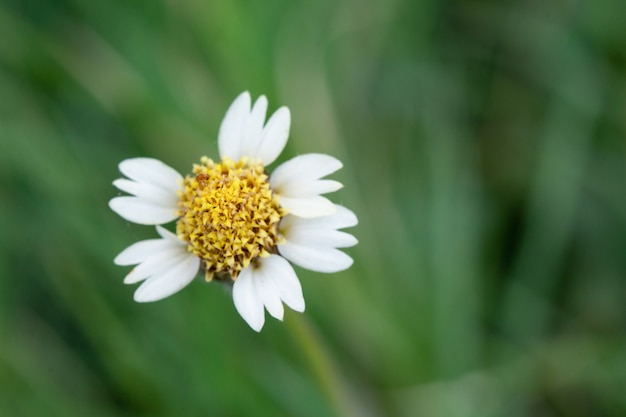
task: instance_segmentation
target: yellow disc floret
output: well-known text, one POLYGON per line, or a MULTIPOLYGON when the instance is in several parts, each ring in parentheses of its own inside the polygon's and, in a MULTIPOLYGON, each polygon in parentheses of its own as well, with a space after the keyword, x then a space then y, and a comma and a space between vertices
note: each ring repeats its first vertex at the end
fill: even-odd
POLYGON ((180 193, 180 206, 181 214, 177 224, 177 236, 188 243, 188 250, 202 259, 208 281, 216 274, 219 278, 228 274, 233 279, 256 258, 269 256, 278 242, 277 225, 284 213, 270 187, 267 175, 262 164, 244 158, 236 162, 226 159, 217 164, 204 156, 199 165, 194 165, 193 172, 195 176, 187 176, 183 181, 184 189, 180 193))

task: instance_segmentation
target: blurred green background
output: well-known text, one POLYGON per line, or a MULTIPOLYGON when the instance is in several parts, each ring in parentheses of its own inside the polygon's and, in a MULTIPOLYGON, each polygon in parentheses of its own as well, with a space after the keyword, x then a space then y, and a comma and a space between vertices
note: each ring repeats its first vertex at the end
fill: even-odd
POLYGON ((409 417, 626 416, 626 4, 623 0, 501 1, 422 0, 248 1, 1 0, 0 11, 0 415, 4 416, 322 416, 409 417), (157 157, 184 173, 203 155, 217 156, 217 127, 231 101, 243 90, 268 95, 271 111, 285 104, 292 110, 292 132, 283 160, 300 153, 322 152, 338 156, 346 166, 333 177, 346 185, 331 198, 355 210, 361 222, 353 231, 361 243, 348 251, 356 262, 350 270, 330 276, 298 269, 308 307, 304 314, 287 314, 284 324, 269 318, 261 334, 254 333, 237 314, 229 294, 221 286, 197 281, 175 296, 157 303, 140 305, 131 300, 135 287, 121 284, 128 269, 113 265, 112 258, 133 241, 156 236, 152 228, 127 223, 108 209, 119 160, 137 156, 157 157))

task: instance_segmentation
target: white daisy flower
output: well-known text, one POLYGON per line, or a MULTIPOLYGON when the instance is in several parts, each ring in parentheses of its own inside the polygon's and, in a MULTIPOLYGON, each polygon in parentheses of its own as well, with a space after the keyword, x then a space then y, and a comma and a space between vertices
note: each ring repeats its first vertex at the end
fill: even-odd
POLYGON ((144 281, 135 292, 134 299, 139 302, 157 301, 178 292, 192 281, 199 270, 203 270, 207 281, 216 280, 231 282, 235 307, 246 322, 257 332, 264 326, 264 310, 281 321, 283 317, 283 303, 295 311, 302 312, 305 306, 301 285, 289 261, 304 268, 329 273, 348 269, 354 261, 338 248, 351 247, 358 242, 352 235, 338 230, 357 225, 357 218, 350 210, 334 204, 322 195, 339 189, 343 186, 337 181, 321 179, 343 167, 341 162, 331 156, 320 154, 305 154, 284 162, 269 176, 264 167, 275 161, 286 145, 290 127, 290 112, 285 106, 278 109, 265 124, 267 100, 263 95, 251 106, 250 93, 244 92, 231 105, 220 127, 218 139, 220 163, 203 156, 200 164, 193 166, 193 174, 185 177, 157 159, 135 158, 122 161, 118 168, 126 177, 112 183, 119 189, 132 195, 113 198, 109 204, 112 210, 128 221, 145 225, 155 225, 160 238, 140 241, 126 248, 113 261, 119 265, 138 265, 124 278, 127 285, 144 281), (159 226, 176 220, 176 235, 159 226))

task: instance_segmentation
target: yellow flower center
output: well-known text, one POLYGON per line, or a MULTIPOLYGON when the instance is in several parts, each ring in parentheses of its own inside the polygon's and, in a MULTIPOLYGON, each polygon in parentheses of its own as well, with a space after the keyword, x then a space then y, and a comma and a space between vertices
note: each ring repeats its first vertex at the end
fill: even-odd
POLYGON ((247 267, 255 258, 269 256, 278 242, 277 226, 284 213, 278 203, 277 196, 273 194, 262 164, 243 158, 236 163, 226 158, 219 163, 215 163, 207 157, 202 157, 200 165, 194 165, 193 170, 194 176, 188 176, 183 180, 184 190, 180 192, 180 200, 179 204, 181 213, 176 229, 178 237, 188 242, 188 250, 202 259, 207 281, 215 275, 222 279, 227 273, 234 280, 243 268, 247 267))

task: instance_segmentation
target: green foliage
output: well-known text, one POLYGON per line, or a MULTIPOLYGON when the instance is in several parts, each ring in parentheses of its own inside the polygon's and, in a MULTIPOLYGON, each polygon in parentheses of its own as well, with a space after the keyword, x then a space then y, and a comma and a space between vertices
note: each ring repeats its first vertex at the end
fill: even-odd
POLYGON ((0 10, 0 416, 414 416, 435 417, 626 416, 626 280, 626 34, 624 1, 563 2, 415 1, 120 1, 3 1, 0 10), (112 264, 113 257, 131 242, 154 235, 153 229, 127 223, 108 209, 119 160, 136 156, 158 157, 184 173, 203 155, 217 156, 217 128, 231 100, 242 91, 268 95, 270 107, 290 106, 293 132, 283 159, 311 151, 338 156, 346 166, 335 177, 346 186, 332 197, 356 211, 361 223, 353 231, 361 243, 348 251, 356 260, 351 270, 328 276, 299 269, 308 311, 286 315, 285 324, 269 319, 261 335, 254 333, 236 313, 230 295, 219 286, 198 281, 170 299, 143 306, 132 301, 133 288, 121 284, 126 270, 112 264))

